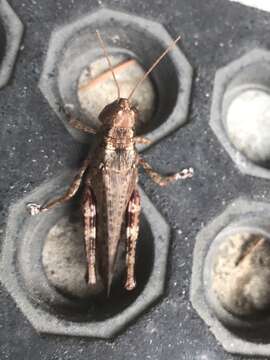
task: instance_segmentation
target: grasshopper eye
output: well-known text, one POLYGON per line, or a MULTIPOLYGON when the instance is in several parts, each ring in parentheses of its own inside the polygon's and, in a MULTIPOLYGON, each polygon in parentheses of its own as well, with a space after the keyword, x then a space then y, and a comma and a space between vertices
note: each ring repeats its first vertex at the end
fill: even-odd
POLYGON ((105 124, 110 122, 113 116, 115 116, 115 114, 117 114, 119 108, 117 99, 116 101, 105 106, 103 110, 101 111, 99 115, 99 119, 101 122, 105 124))

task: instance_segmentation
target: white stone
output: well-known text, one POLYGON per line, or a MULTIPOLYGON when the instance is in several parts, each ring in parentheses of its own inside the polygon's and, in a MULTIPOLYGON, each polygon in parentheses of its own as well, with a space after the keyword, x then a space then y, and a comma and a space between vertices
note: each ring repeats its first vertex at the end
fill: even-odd
POLYGON ((230 105, 227 112, 226 121, 228 135, 234 146, 251 160, 258 163, 266 162, 270 160, 270 93, 260 89, 250 89, 244 91, 233 100, 230 105))

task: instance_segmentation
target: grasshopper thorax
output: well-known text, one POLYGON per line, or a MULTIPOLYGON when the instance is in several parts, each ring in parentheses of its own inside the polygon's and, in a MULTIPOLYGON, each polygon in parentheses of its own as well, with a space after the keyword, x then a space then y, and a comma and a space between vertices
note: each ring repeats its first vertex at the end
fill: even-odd
POLYGON ((121 128, 128 128, 132 129, 134 127, 136 119, 138 115, 138 112, 136 108, 130 104, 129 99, 121 98, 107 105, 101 112, 99 116, 99 119, 103 125, 109 128, 114 128, 112 127, 121 128))

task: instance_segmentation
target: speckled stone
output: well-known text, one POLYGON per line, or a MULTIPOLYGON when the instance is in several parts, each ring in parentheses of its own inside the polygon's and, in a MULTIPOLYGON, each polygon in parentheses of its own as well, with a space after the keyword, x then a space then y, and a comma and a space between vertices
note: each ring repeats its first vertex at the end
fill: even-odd
POLYGON ((269 309, 270 305, 270 245, 267 239, 260 234, 242 233, 237 233, 230 236, 220 245, 216 255, 214 266, 212 270, 212 285, 222 305, 229 311, 238 316, 251 315, 255 315, 260 311, 269 309))
POLYGON ((74 297, 85 298, 101 292, 103 288, 103 285, 99 277, 95 287, 88 287, 85 280, 86 266, 86 258, 83 239, 83 228, 81 222, 71 222, 67 216, 61 219, 51 228, 45 241, 42 253, 42 259, 45 272, 51 284, 57 289, 66 294, 74 297))

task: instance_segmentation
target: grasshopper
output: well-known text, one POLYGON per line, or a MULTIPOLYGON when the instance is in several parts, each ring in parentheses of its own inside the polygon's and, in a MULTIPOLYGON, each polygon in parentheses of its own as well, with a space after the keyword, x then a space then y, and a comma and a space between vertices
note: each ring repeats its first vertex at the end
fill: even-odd
POLYGON ((94 153, 89 155, 82 165, 69 188, 64 195, 42 205, 32 203, 26 204, 32 216, 41 213, 72 199, 82 185, 83 189, 82 206, 82 214, 84 221, 84 237, 87 263, 86 282, 93 287, 97 281, 97 269, 100 274, 108 295, 109 295, 115 269, 116 258, 121 238, 121 230, 124 224, 126 247, 126 277, 125 288, 130 291, 136 287, 135 274, 135 265, 136 245, 139 229, 139 220, 141 209, 140 196, 137 187, 139 166, 142 166, 151 179, 160 186, 165 186, 177 180, 189 178, 193 176, 193 168, 188 168, 169 176, 163 176, 154 171, 151 167, 138 153, 136 149, 136 144, 146 144, 150 143, 148 139, 134 134, 134 128, 139 115, 137 109, 129 102, 135 91, 166 54, 178 41, 180 36, 166 49, 137 83, 127 98, 121 98, 119 86, 105 45, 98 31, 97 35, 116 85, 118 96, 116 100, 108 105, 100 112, 99 119, 101 126, 97 132, 71 116, 70 121, 71 126, 84 132, 98 135, 100 140, 94 153))

